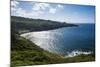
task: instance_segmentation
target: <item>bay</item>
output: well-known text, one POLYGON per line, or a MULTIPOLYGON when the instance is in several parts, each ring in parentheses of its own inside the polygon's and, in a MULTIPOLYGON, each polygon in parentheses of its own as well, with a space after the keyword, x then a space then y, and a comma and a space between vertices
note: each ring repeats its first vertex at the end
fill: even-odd
POLYGON ((68 56, 74 56, 80 54, 89 54, 93 52, 94 52, 95 48, 95 24, 78 24, 78 26, 74 27, 65 27, 53 30, 43 31, 36 32, 32 32, 21 34, 21 36, 26 38, 27 39, 28 39, 34 43, 38 46, 39 46, 45 50, 47 50, 47 51, 61 55, 68 56))

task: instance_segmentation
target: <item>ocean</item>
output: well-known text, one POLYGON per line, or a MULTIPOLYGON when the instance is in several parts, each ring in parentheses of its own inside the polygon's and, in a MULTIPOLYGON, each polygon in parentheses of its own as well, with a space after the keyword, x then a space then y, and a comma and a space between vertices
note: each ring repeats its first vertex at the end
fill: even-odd
POLYGON ((90 54, 94 52, 95 50, 95 24, 78 24, 78 26, 74 27, 65 27, 53 30, 43 31, 35 32, 31 32, 22 34, 20 35, 28 39, 33 42, 37 45, 44 49, 45 50, 49 51, 50 52, 65 56, 66 57, 71 57, 81 54, 90 54))

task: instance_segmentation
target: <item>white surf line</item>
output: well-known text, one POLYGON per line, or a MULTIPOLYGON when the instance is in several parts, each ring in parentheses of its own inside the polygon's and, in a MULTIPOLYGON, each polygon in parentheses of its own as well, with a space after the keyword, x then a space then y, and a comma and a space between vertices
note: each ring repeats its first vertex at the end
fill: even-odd
POLYGON ((92 54, 92 52, 90 51, 86 52, 84 51, 80 51, 76 50, 78 51, 72 51, 71 53, 67 53, 69 54, 65 56, 65 58, 74 57, 82 54, 87 55, 92 54))

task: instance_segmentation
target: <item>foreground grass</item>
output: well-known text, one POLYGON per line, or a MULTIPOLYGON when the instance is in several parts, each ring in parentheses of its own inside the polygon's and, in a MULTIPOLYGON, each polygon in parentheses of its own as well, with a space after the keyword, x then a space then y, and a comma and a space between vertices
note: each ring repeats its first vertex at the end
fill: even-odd
POLYGON ((37 46, 35 44, 28 40, 19 36, 15 38, 14 36, 13 36, 11 48, 11 65, 14 66, 18 66, 22 65, 20 66, 27 65, 42 64, 46 64, 59 63, 62 57, 55 54, 53 54, 44 50, 37 46))
POLYGON ((93 56, 89 55, 81 55, 74 57, 68 58, 64 58, 53 54, 42 52, 44 53, 36 52, 36 53, 33 51, 22 51, 24 52, 20 51, 16 52, 17 51, 12 51, 12 54, 15 56, 12 56, 12 63, 11 61, 12 66, 15 66, 13 67, 18 66, 23 66, 34 65, 47 64, 51 64, 64 63, 80 62, 83 62, 94 61, 95 58, 93 56))

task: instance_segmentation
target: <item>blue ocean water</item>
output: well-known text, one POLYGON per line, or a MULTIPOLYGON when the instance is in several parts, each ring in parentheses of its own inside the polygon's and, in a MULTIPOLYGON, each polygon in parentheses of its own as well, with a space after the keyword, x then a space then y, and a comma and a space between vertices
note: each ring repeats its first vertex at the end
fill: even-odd
POLYGON ((76 27, 65 27, 53 30, 43 31, 37 32, 33 32, 27 33, 20 35, 30 40, 35 43, 39 46, 45 50, 49 51, 53 53, 56 53, 62 55, 67 55, 73 52, 74 51, 81 52, 79 53, 86 52, 93 52, 95 49, 95 24, 78 24, 78 26, 76 27))

